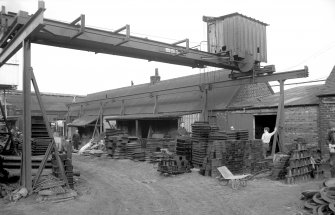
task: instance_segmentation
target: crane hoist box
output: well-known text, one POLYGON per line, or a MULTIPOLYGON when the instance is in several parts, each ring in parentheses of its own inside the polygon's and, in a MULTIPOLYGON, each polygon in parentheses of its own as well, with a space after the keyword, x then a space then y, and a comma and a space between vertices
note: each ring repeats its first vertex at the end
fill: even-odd
POLYGON ((263 62, 267 62, 267 51, 266 28, 267 24, 252 18, 243 15, 238 13, 231 14, 219 17, 210 17, 204 16, 203 21, 207 23, 207 30, 208 52, 213 53, 227 53, 237 61, 247 58, 252 58, 257 63, 263 62))

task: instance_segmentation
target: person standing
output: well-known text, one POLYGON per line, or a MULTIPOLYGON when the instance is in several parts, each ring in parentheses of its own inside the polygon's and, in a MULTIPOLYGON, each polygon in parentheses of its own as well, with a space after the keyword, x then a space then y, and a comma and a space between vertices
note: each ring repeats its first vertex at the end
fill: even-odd
POLYGON ((277 128, 275 127, 273 132, 271 133, 269 133, 269 129, 270 128, 266 127, 264 128, 264 132, 262 136, 263 150, 263 155, 265 159, 266 157, 267 152, 269 149, 269 144, 272 136, 277 132, 277 128))
POLYGON ((185 128, 184 122, 181 122, 179 127, 177 131, 179 136, 188 136, 189 134, 185 128))
POLYGON ((79 150, 80 136, 78 132, 78 130, 77 128, 72 136, 72 141, 74 149, 79 150))

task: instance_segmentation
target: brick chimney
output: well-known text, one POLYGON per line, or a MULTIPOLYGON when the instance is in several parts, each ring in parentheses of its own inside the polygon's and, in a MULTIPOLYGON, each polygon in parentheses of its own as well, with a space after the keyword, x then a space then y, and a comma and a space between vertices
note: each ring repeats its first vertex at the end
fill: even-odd
POLYGON ((158 68, 155 68, 155 76, 150 76, 150 84, 154 84, 160 81, 160 77, 158 72, 158 68))

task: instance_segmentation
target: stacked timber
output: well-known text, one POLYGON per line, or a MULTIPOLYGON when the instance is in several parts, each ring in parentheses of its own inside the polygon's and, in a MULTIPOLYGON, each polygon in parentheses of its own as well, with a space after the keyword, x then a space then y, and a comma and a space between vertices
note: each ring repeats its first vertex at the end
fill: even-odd
POLYGON ((205 122, 199 121, 192 124, 192 163, 194 166, 201 167, 205 158, 207 154, 208 139, 210 131, 211 131, 211 127, 208 122, 205 122))
POLYGON ((142 154, 140 153, 139 153, 141 149, 141 146, 139 142, 137 137, 128 137, 129 141, 126 145, 126 158, 129 159, 134 159, 134 154, 136 153, 139 160, 143 160, 145 158, 138 157, 142 154))
POLYGON ((116 159, 126 159, 127 153, 127 144, 129 141, 129 140, 128 136, 124 135, 126 136, 122 136, 118 138, 117 137, 115 152, 114 150, 113 158, 116 159))
POLYGON ((106 129, 106 136, 120 136, 125 135, 128 133, 124 131, 125 130, 117 129, 106 129))
POLYGON ((107 153, 109 155, 113 157, 116 150, 118 142, 119 144, 122 140, 122 136, 127 136, 126 132, 122 131, 124 130, 116 129, 106 129, 105 142, 107 153))

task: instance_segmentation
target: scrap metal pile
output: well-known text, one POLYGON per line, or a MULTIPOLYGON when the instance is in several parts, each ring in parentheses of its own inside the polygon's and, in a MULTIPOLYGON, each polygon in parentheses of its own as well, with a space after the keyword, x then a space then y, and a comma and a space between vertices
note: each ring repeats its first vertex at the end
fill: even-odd
POLYGON ((161 159, 158 164, 158 171, 164 174, 179 174, 192 171, 191 170, 191 166, 189 162, 186 158, 185 156, 172 154, 164 153, 163 151, 161 159))
POLYGON ((162 157, 161 149, 166 149, 170 152, 175 152, 176 143, 173 139, 169 138, 148 138, 146 141, 145 149, 146 153, 146 161, 153 163, 159 162, 162 157))
POLYGON ((190 162, 192 161, 192 141, 190 137, 184 136, 180 136, 182 137, 177 137, 176 148, 176 154, 181 156, 185 156, 186 160, 190 162))
POLYGON ((302 192, 302 197, 304 209, 311 214, 322 215, 330 215, 335 214, 335 183, 334 179, 329 179, 324 182, 322 186, 324 186, 319 190, 309 190, 302 192))

